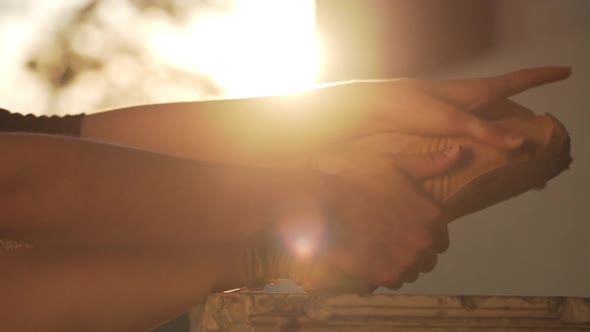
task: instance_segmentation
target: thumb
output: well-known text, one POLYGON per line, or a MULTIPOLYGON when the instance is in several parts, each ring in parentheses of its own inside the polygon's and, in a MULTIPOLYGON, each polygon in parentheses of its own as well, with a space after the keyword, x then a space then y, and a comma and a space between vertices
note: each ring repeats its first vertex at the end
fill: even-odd
POLYGON ((414 179, 422 179, 445 173, 451 169, 460 159, 461 155, 461 146, 455 146, 441 151, 419 154, 401 154, 393 155, 394 164, 402 171, 414 179))

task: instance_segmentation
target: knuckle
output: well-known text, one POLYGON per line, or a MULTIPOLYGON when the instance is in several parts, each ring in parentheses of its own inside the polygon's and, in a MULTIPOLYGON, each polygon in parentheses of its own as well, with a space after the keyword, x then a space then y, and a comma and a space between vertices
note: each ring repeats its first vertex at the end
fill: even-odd
POLYGON ((449 249, 450 243, 450 241, 446 240, 442 240, 444 241, 439 241, 439 242, 436 247, 436 253, 440 254, 445 252, 449 249))
POLYGON ((436 263, 429 265, 423 269, 422 270, 423 273, 429 273, 433 271, 436 266, 436 263))
POLYGON ((447 240, 447 241, 442 242, 437 251, 439 253, 443 253, 447 251, 449 249, 450 245, 450 241, 447 240))
POLYGON ((422 258, 419 264, 416 265, 415 270, 417 272, 424 272, 424 273, 432 270, 432 265, 434 265, 436 261, 436 255, 429 255, 422 258))
POLYGON ((399 276, 393 275, 386 273, 380 273, 376 275, 375 276, 373 282, 378 285, 388 285, 398 283, 400 280, 399 276))
POLYGON ((432 271, 432 270, 436 264, 437 260, 437 253, 431 250, 429 251, 423 252, 420 258, 420 262, 417 264, 416 269, 417 272, 428 272, 432 271))
POLYGON ((370 273, 371 275, 370 281, 378 285, 387 285, 401 281, 402 274, 397 267, 393 264, 386 264, 382 265, 377 265, 373 266, 374 270, 370 273))
POLYGON ((416 281, 417 280, 419 276, 419 272, 417 271, 413 271, 409 273, 408 273, 405 278, 405 282, 407 283, 411 283, 416 281))
POLYGON ((435 238, 433 233, 429 231, 423 231, 422 234, 417 235, 413 240, 412 246, 412 250, 419 256, 424 253, 432 250, 435 244, 435 238))
POLYGON ((401 288, 403 284, 403 281, 399 280, 397 281, 388 283, 387 285, 386 283, 386 287, 392 290, 397 290, 401 288))
POLYGON ((410 270, 415 266, 417 265, 418 261, 418 253, 417 251, 411 254, 406 254, 400 261, 398 265, 401 272, 404 273, 410 270))
POLYGON ((421 272, 425 273, 432 272, 434 269, 437 263, 437 257, 438 256, 434 255, 422 266, 421 271, 421 272))
POLYGON ((449 240, 448 229, 447 231, 445 227, 443 234, 440 235, 437 240, 436 247, 436 252, 438 253, 442 253, 449 249, 450 243, 450 238, 449 240))
POLYGON ((392 271, 392 273, 391 274, 382 276, 379 281, 379 284, 387 287, 393 289, 398 289, 403 285, 404 279, 404 273, 397 271, 392 271))

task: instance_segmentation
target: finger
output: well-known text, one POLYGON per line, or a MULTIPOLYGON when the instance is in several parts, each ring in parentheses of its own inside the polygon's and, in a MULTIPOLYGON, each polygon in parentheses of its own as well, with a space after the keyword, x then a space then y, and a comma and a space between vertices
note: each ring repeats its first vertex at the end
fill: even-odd
POLYGON ((351 276, 369 281, 374 281, 375 275, 374 271, 371 269, 375 261, 384 261, 385 257, 381 251, 377 250, 371 250, 370 245, 358 241, 350 240, 345 243, 339 243, 333 246, 326 251, 324 257, 329 264, 339 270, 351 276))
POLYGON ((520 148, 524 142, 524 136, 504 130, 485 120, 477 118, 474 116, 469 116, 465 113, 465 117, 458 122, 463 124, 463 134, 488 144, 499 148, 512 149, 520 148))
POLYGON ((468 113, 467 113, 443 100, 435 98, 425 98, 424 101, 427 108, 422 109, 419 117, 394 118, 393 120, 398 122, 398 129, 405 129, 407 133, 440 136, 466 136, 477 140, 500 148, 513 149, 520 147, 524 141, 523 137, 506 131, 502 129, 490 122, 468 113))
POLYGON ((402 171, 412 178, 417 179, 423 179, 437 175, 446 173, 448 171, 460 160, 461 152, 461 146, 454 146, 441 151, 419 154, 401 154, 393 155, 394 164, 402 171))
POLYGON ((445 224, 446 225, 441 225, 436 231, 434 247, 434 250, 438 253, 442 253, 446 251, 448 249, 450 245, 450 241, 448 229, 447 225, 445 224))
MULTIPOLYGON (((367 245, 376 246, 394 246, 391 240, 391 234, 397 234, 402 231, 398 222, 389 222, 397 220, 405 220, 405 215, 398 209, 392 208, 391 204, 400 204, 392 198, 380 200, 379 197, 360 195, 356 193, 357 199, 349 201, 346 205, 346 214, 340 217, 341 222, 347 226, 341 228, 333 226, 330 230, 330 236, 345 244, 341 251, 348 250, 356 251, 351 247, 361 241, 371 241, 363 245, 359 245, 359 250, 364 250, 367 245)), ((405 199, 411 200, 411 197, 417 197, 411 202, 417 201, 421 202, 427 198, 418 195, 418 191, 415 184, 408 179, 400 172, 399 176, 408 182, 405 186, 414 191, 408 192, 405 199)), ((384 193, 382 196, 389 197, 388 193, 384 193)), ((400 183, 398 189, 405 185, 400 183)))
POLYGON ((409 270, 405 273, 403 278, 404 282, 409 283, 416 281, 419 276, 420 272, 424 272, 424 273, 432 271, 436 265, 437 261, 437 254, 432 250, 423 251, 419 256, 418 262, 413 268, 409 270))
POLYGON ((427 91, 439 97, 471 110, 477 108, 482 105, 509 97, 529 89, 549 83, 563 80, 567 78, 571 75, 571 68, 555 66, 553 67, 541 67, 524 69, 493 77, 456 80, 432 81, 425 84, 427 91))
POLYGON ((348 241, 342 242, 330 248, 326 253, 327 262, 333 266, 349 275, 362 279, 373 285, 384 285, 397 284, 401 285, 403 281, 404 272, 416 265, 415 255, 410 254, 401 247, 390 241, 390 245, 386 247, 367 241, 361 237, 355 239, 349 238, 348 241))
POLYGON ((384 284, 383 286, 391 290, 399 290, 403 285, 403 281, 399 280, 401 281, 391 282, 387 284, 384 284))
POLYGON ((415 270, 412 271, 407 273, 404 279, 404 283, 410 283, 414 282, 418 279, 419 273, 419 271, 415 270))
POLYGON ((424 259, 420 267, 420 272, 424 273, 428 273, 434 270, 435 267, 437 263, 437 256, 436 254, 432 254, 424 258, 424 259))
POLYGON ((308 270, 303 281, 300 285, 307 293, 332 292, 336 292, 340 291, 366 293, 371 292, 375 289, 367 284, 364 280, 352 276, 335 267, 328 262, 325 257, 321 256, 316 258, 312 268, 308 270))
POLYGON ((478 108, 471 113, 483 119, 490 121, 496 121, 509 118, 516 119, 521 119, 525 120, 529 119, 533 119, 536 115, 534 112, 514 102, 509 99, 503 99, 478 108))

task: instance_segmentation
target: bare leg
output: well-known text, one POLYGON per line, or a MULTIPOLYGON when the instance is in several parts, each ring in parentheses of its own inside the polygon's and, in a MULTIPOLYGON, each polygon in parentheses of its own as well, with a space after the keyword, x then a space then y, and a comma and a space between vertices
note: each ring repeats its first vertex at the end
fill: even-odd
POLYGON ((190 306, 200 302, 210 292, 244 285, 242 253, 251 241, 260 241, 271 222, 266 211, 279 199, 276 193, 296 188, 307 175, 291 171, 258 170, 200 163, 132 149, 61 137, 11 134, 1 134, 0 139, 4 159, 0 167, 0 205, 3 217, 0 221, 0 236, 28 241, 34 245, 30 250, 0 253, 0 320, 4 329, 23 331, 142 331, 175 316, 190 306))
POLYGON ((140 150, 76 139, 52 136, 15 134, 0 134, 0 148, 5 159, 0 166, 0 203, 5 217, 0 224, 0 232, 14 239, 23 237, 36 238, 40 241, 79 240, 82 246, 96 239, 126 245, 133 240, 152 248, 155 244, 189 246, 196 242, 203 244, 243 243, 262 240, 258 237, 271 224, 270 207, 286 199, 285 195, 299 188, 303 190, 317 181, 317 172, 293 169, 265 169, 231 166, 186 160, 140 150))
POLYGON ((66 252, 44 248, 39 251, 34 250, 24 253, 0 254, 0 291, 2 298, 0 305, 0 319, 3 331, 58 331, 62 332, 93 331, 145 331, 161 324, 204 300, 210 292, 219 291, 233 287, 240 282, 240 274, 228 272, 228 265, 235 269, 238 262, 229 252, 204 248, 188 251, 172 250, 157 252, 137 253, 113 252, 104 254, 85 252, 66 252))

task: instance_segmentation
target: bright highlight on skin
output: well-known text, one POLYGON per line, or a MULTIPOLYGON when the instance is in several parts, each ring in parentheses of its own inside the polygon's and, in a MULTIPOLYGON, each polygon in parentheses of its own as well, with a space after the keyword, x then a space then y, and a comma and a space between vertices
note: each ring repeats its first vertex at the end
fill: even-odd
POLYGON ((240 97, 289 93, 302 90, 314 83, 318 69, 318 55, 317 38, 315 30, 315 6, 313 0, 235 0, 231 13, 213 12, 195 17, 186 29, 174 29, 169 26, 155 27, 151 34, 150 49, 162 60, 183 69, 201 73, 205 75, 223 88, 227 97, 240 97))

